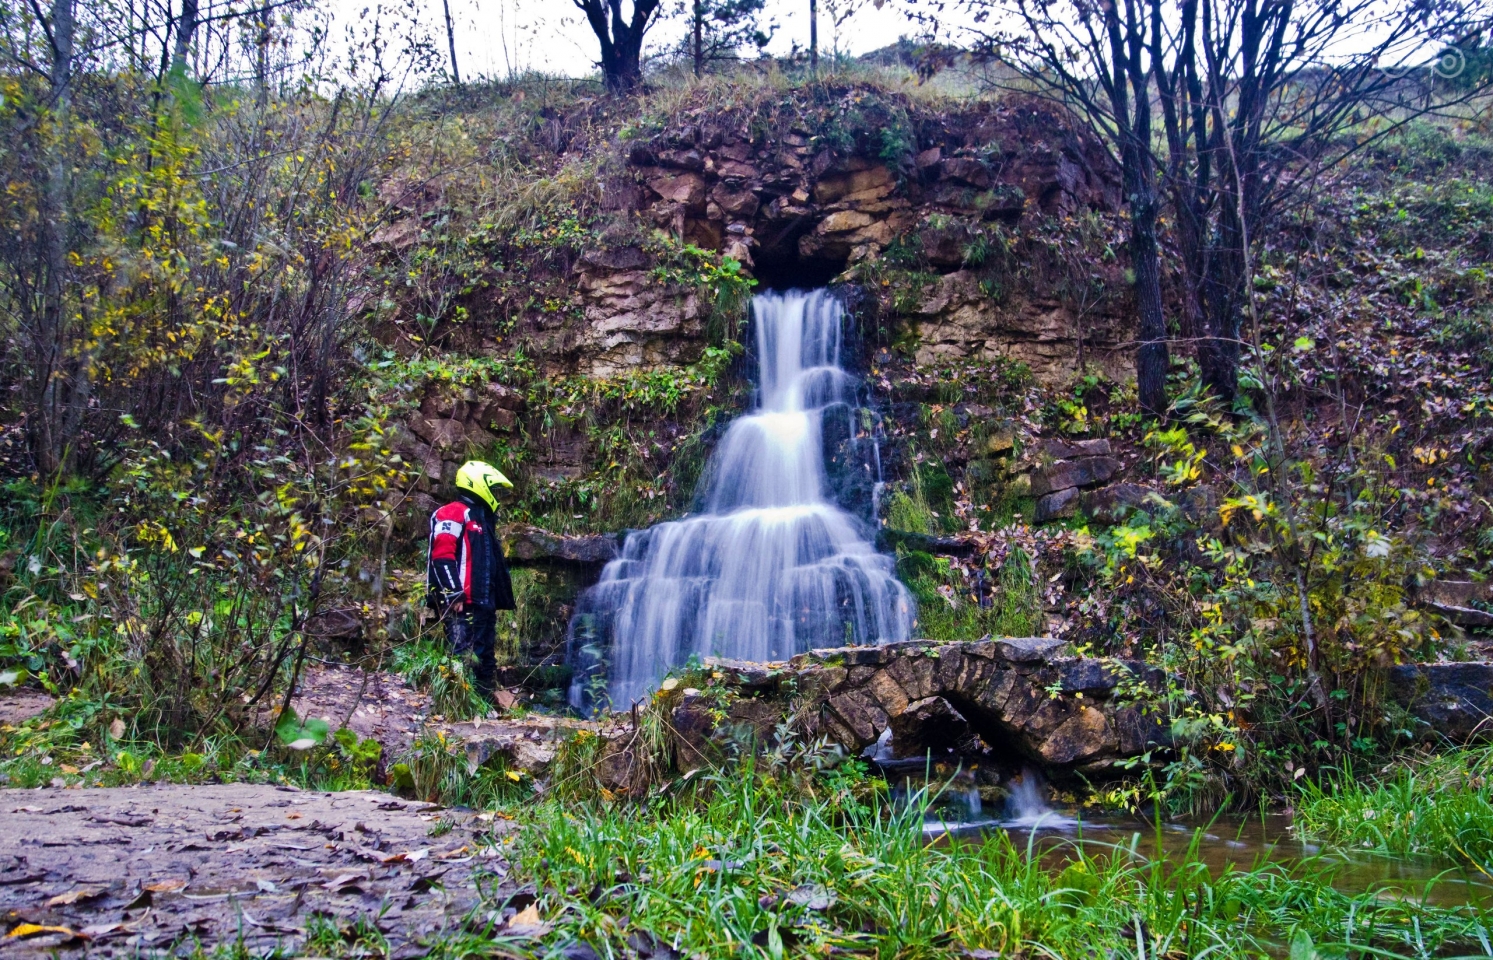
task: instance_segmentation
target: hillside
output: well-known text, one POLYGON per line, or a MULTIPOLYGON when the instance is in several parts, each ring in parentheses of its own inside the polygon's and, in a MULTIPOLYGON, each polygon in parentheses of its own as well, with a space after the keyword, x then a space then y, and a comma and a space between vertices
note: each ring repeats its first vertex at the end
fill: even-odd
MULTIPOLYGON (((1005 803, 1035 776, 1075 810, 1176 815, 1299 805, 1316 834, 1478 865, 1487 853, 1461 826, 1367 836, 1332 800, 1364 771, 1487 806, 1482 740, 1493 697, 1493 116, 1486 105, 1372 134, 1273 223, 1247 287, 1237 398, 1211 397, 1183 327, 1186 295, 1176 219, 1161 217, 1162 279, 1171 350, 1165 418, 1144 415, 1135 388, 1139 328, 1126 199, 1117 162, 1067 111, 1037 96, 922 82, 898 63, 845 62, 816 76, 764 60, 693 79, 666 71, 628 98, 544 76, 329 100, 311 88, 256 105, 231 87, 171 87, 147 118, 135 76, 100 72, 46 150, 77 165, 61 221, 37 155, 7 151, 5 391, 0 394, 0 782, 16 788, 246 781, 332 790, 384 788, 469 811, 433 822, 512 871, 460 933, 506 949, 562 931, 568 957, 615 940, 637 956, 681 956, 653 935, 688 927, 633 880, 650 869, 678 904, 713 884, 712 948, 890 943, 900 908, 856 885, 903 862, 920 864, 920 898, 981 871, 1027 890, 1055 944, 1134 893, 1142 869, 1119 858, 1052 863, 999 846, 931 850, 917 803, 1005 803), (585 593, 655 525, 701 515, 733 423, 809 409, 825 501, 917 608, 908 636, 790 651, 766 664, 676 656, 635 703, 608 703, 605 671, 618 660, 585 593), (498 616, 498 695, 484 702, 424 601, 428 521, 465 461, 476 457, 513 479, 499 514, 519 609, 498 616), (830 400, 765 407, 759 294, 826 286, 844 313, 830 360, 793 362, 830 400), (736 873, 757 877, 742 915, 787 917, 737 931, 720 920, 736 873), (802 836, 814 879, 775 875, 787 824, 802 836), (66 283, 24 287, 30 264, 65 239, 66 283), (778 841, 743 854, 759 787, 778 841), (517 811, 523 830, 493 829, 492 810, 517 811)), ((1219 902, 1211 942, 1222 951, 1241 909, 1284 918, 1321 941, 1359 908, 1342 899, 1305 918, 1265 866, 1219 902)), ((993 956, 1010 931, 977 927, 967 899, 916 926, 931 956, 993 956)), ((403 816, 396 852, 344 833, 335 860, 369 862, 367 884, 433 882, 403 816)), ((1439 945, 1475 943, 1465 906, 1400 906, 1355 890, 1396 932, 1422 917, 1439 945)), ((844 574, 815 604, 844 611, 861 582, 844 574)), ((33 104, 20 84, 0 119, 20 131, 33 104)), ((321 932, 350 952, 374 932, 321 932)), ((1178 943, 1204 928, 1172 917, 1178 943)), ((112 889, 109 909, 141 903, 112 889)))

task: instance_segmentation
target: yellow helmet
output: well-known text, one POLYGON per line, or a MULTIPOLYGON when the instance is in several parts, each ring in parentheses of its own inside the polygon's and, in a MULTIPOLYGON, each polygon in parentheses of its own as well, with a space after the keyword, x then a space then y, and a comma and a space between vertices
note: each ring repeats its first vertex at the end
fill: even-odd
POLYGON ((512 484, 504 474, 487 463, 473 460, 467 462, 460 467, 456 475, 455 482, 456 487, 472 492, 484 500, 495 512, 498 508, 498 504, 493 488, 499 486, 511 489, 512 484))

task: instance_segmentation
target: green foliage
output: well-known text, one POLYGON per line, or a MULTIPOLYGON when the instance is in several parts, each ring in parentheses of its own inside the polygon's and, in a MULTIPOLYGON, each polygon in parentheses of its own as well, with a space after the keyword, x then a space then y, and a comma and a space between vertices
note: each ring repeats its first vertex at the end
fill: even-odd
POLYGON ((480 765, 471 764, 460 742, 450 740, 441 732, 423 734, 415 740, 410 750, 390 768, 391 783, 396 790, 424 801, 449 806, 467 806, 485 810, 517 802, 529 796, 533 785, 528 775, 521 771, 510 769, 501 757, 495 757, 480 765))
POLYGON ((710 301, 711 311, 708 333, 711 342, 729 348, 739 340, 752 292, 759 282, 743 273, 742 264, 734 258, 701 248, 691 243, 683 244, 663 232, 655 232, 647 249, 658 263, 652 271, 654 279, 662 283, 696 289, 710 301))
POLYGON ((917 636, 940 641, 966 641, 988 636, 1030 636, 1043 634, 1045 625, 1029 556, 1017 545, 998 566, 972 565, 916 551, 898 555, 898 574, 918 600, 917 636))
POLYGON ((430 694, 433 708, 442 715, 460 720, 484 716, 490 708, 475 689, 466 664, 459 658, 450 655, 443 640, 429 633, 396 647, 392 666, 412 685, 430 694))
POLYGON ((274 727, 275 734, 282 744, 291 750, 303 751, 325 744, 330 736, 330 726, 326 721, 312 718, 303 719, 298 717, 293 709, 286 707, 274 727))
POLYGON ((1304 835, 1343 848, 1397 856, 1426 855, 1472 865, 1487 875, 1493 866, 1493 751, 1485 746, 1452 750, 1441 754, 1407 758, 1386 767, 1376 777, 1364 778, 1349 765, 1340 771, 1327 771, 1322 780, 1303 779, 1294 804, 1296 822, 1304 835))
POLYGON ((1310 461, 1281 462, 1261 421, 1215 417, 1204 403, 1147 435, 1153 471, 1165 490, 1116 526, 1080 533, 1074 541, 1075 560, 1093 576, 1078 638, 1104 651, 1147 656, 1203 695, 1177 699, 1179 755, 1168 767, 1161 794, 1181 809, 1205 809, 1231 791, 1251 795, 1281 789, 1293 770, 1329 758, 1378 749, 1371 734, 1396 735, 1385 723, 1372 668, 1408 659, 1424 649, 1428 625, 1407 604, 1404 585, 1419 566, 1410 545, 1388 533, 1386 522, 1400 495, 1370 468, 1338 472, 1330 484, 1317 477, 1310 461), (1209 460, 1231 464, 1231 492, 1216 501, 1197 487, 1209 460), (1318 719, 1301 715, 1305 704, 1314 704, 1318 719))
POLYGON ((628 942, 668 944, 683 955, 817 955, 826 951, 850 951, 883 957, 945 957, 980 950, 1019 956, 1183 956, 1252 957, 1301 952, 1373 951, 1376 955, 1415 955, 1418 950, 1475 951, 1483 916, 1479 911, 1437 909, 1406 898, 1338 894, 1317 865, 1214 871, 1194 851, 1167 863, 1134 857, 1121 850, 1095 856, 1064 849, 1050 856, 998 830, 969 841, 929 843, 923 830, 926 795, 896 807, 879 794, 850 805, 834 797, 827 777, 789 781, 748 766, 729 775, 698 777, 691 786, 645 804, 549 802, 523 814, 535 826, 520 832, 511 852, 521 873, 536 883, 540 918, 555 927, 549 942, 558 947, 581 941, 604 953, 628 942))

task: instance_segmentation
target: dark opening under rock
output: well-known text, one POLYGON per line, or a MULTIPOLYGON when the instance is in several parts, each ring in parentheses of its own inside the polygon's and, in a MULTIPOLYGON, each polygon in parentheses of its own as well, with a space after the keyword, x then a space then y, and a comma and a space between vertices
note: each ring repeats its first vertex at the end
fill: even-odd
POLYGON ((964 750, 972 747, 975 735, 966 718, 946 700, 940 697, 931 697, 911 703, 903 712, 891 718, 890 727, 892 734, 890 744, 893 756, 899 759, 964 750))

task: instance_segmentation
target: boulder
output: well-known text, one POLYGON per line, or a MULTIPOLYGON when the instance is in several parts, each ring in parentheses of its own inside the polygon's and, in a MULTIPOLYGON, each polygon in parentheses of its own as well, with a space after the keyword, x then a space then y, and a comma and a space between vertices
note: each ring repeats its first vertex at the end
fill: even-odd
POLYGON ((1031 494, 1040 497, 1062 490, 1075 487, 1088 487, 1107 481, 1121 470, 1121 463, 1110 457, 1097 456, 1071 461, 1060 461, 1050 466, 1039 468, 1032 473, 1031 494))
POLYGON ((691 172, 668 174, 651 178, 647 182, 648 186, 665 201, 679 204, 690 209, 703 210, 707 191, 706 182, 700 174, 691 172))
POLYGON ((1493 629, 1493 609, 1483 609, 1473 604, 1493 605, 1493 583, 1472 581, 1452 581, 1440 580, 1431 582, 1420 588, 1416 598, 1419 605, 1441 616, 1451 623, 1458 626, 1480 630, 1493 629))
POLYGON ((943 160, 940 166, 940 179, 953 181, 980 190, 988 190, 993 183, 989 167, 979 159, 952 157, 943 160))
POLYGON ((422 419, 417 418, 409 424, 412 432, 438 451, 454 449, 465 441, 466 426, 462 421, 454 418, 422 419))
POLYGON ((622 537, 618 534, 604 534, 573 536, 555 534, 532 525, 510 525, 499 531, 509 561, 520 565, 544 562, 586 565, 602 565, 620 555, 622 537))
POLYGON ((1427 738, 1445 739, 1461 743, 1477 740, 1493 739, 1493 662, 1452 662, 1448 663, 1406 664, 1393 667, 1388 670, 1387 697, 1404 708, 1424 724, 1423 732, 1427 738))
POLYGON ((1434 580, 1421 587, 1417 594, 1418 599, 1424 602, 1456 607, 1470 607, 1475 603, 1493 603, 1493 581, 1468 581, 1434 580))
POLYGON ((1073 440, 1054 439, 1043 439, 1036 444, 1039 451, 1055 459, 1063 460, 1099 456, 1110 456, 1112 452, 1109 439, 1073 440))
POLYGON ((817 225, 816 232, 823 234, 828 234, 848 232, 867 226, 875 222, 875 218, 868 214, 857 211, 839 211, 828 215, 817 225))
POLYGON ((1036 503, 1034 519, 1039 523, 1072 516, 1076 513, 1080 498, 1080 493, 1078 487, 1070 487, 1041 497, 1036 503))
POLYGON ((1135 510, 1140 509, 1152 495, 1160 497, 1147 487, 1132 483, 1119 483, 1084 492, 1080 497, 1079 507, 1095 522, 1105 525, 1112 525, 1118 523, 1135 510))

